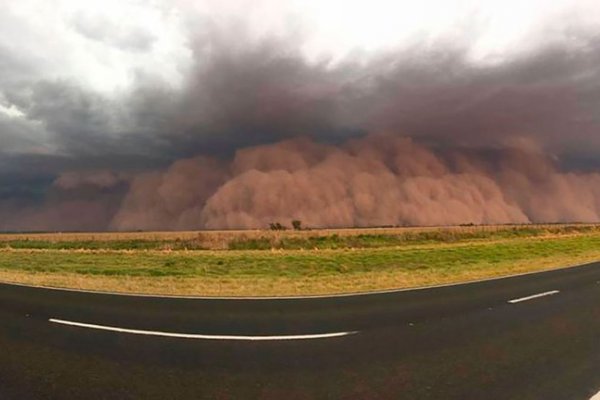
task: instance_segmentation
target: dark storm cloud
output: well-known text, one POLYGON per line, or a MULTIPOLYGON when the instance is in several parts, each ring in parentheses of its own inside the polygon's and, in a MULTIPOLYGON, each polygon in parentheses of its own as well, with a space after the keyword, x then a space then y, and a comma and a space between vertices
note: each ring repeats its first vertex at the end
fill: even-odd
MULTIPOLYGON (((251 40, 236 32, 211 31, 189 41, 194 63, 179 90, 154 77, 140 75, 131 91, 116 98, 89 90, 72 81, 51 79, 11 70, 24 61, 5 50, 0 59, 0 70, 9 70, 0 80, 7 103, 16 105, 25 116, 0 119, 2 145, 0 161, 4 186, 1 197, 38 197, 22 188, 21 181, 46 189, 48 200, 41 208, 28 209, 0 227, 60 229, 63 217, 84 210, 90 215, 81 226, 70 224, 68 229, 138 229, 260 226, 276 218, 299 217, 316 225, 424 224, 471 222, 519 222, 549 220, 596 220, 600 214, 597 193, 582 189, 598 180, 597 176, 569 176, 578 168, 593 172, 600 149, 600 41, 593 35, 578 33, 562 44, 555 43, 490 64, 470 61, 468 45, 418 47, 339 61, 307 61, 295 40, 275 39, 251 40), (556 209, 536 198, 528 202, 511 187, 510 179, 517 179, 523 192, 538 191, 558 204, 556 209), (570 189, 588 200, 585 206, 558 201, 570 189), (538 161, 547 182, 538 186, 538 170, 526 163, 520 153, 538 161), (289 207, 278 207, 277 198, 293 192, 289 207), (379 202, 387 203, 390 213, 375 213, 372 207, 379 202), (386 198, 378 197, 382 187, 396 187, 386 198), (372 132, 387 134, 346 142, 372 132), (35 145, 48 153, 42 156, 30 149, 35 145), (420 209, 423 219, 410 219, 420 209), (42 144, 27 138, 45 138, 42 144), (456 186, 469 196, 453 192, 456 186), (49 186, 48 174, 57 178, 49 186), (431 195, 439 201, 422 201, 431 195), (361 153, 356 146, 371 150, 361 153), (374 174, 370 182, 364 174, 374 174), (397 161, 403 157, 411 163, 397 161)), ((3 211, 14 215, 18 205, 4 201, 3 211)), ((94 37, 104 40, 103 30, 94 37)))
POLYGON ((61 152, 85 156, 109 146, 112 140, 113 121, 118 110, 100 96, 65 82, 52 82, 40 81, 30 87, 28 103, 24 110, 29 118, 43 123, 44 127, 52 134, 52 140, 61 152))
POLYGON ((203 144, 221 141, 223 146, 237 147, 271 141, 302 134, 325 140, 338 137, 345 132, 393 131, 404 135, 423 137, 461 144, 501 145, 506 137, 517 135, 531 136, 559 152, 565 150, 600 151, 600 116, 600 40, 581 34, 577 39, 578 46, 553 45, 494 64, 486 65, 469 61, 466 49, 434 48, 405 50, 361 60, 350 60, 332 65, 326 62, 308 63, 293 43, 275 40, 252 44, 228 37, 197 44, 195 53, 196 67, 186 83, 184 91, 173 98, 172 115, 163 115, 164 139, 176 145, 179 141, 196 146, 201 152, 203 144))
POLYGON ((51 134, 51 144, 65 153, 79 155, 121 153, 159 153, 175 159, 184 153, 199 154, 206 148, 227 153, 240 147, 302 135, 328 140, 348 132, 391 131, 410 136, 434 137, 446 142, 463 143, 474 140, 479 144, 501 144, 504 137, 515 135, 534 136, 544 144, 585 150, 600 149, 600 135, 596 135, 600 122, 597 111, 600 106, 600 51, 594 37, 580 37, 577 48, 554 45, 497 64, 485 65, 470 63, 465 50, 442 48, 405 50, 358 60, 343 61, 332 65, 328 61, 310 63, 301 55, 297 43, 281 40, 266 40, 255 43, 220 33, 194 41, 195 65, 179 91, 151 77, 141 77, 130 93, 116 100, 80 87, 73 82, 40 80, 23 84, 7 96, 24 111, 29 120, 39 121, 51 134))
POLYGON ((371 85, 361 93, 360 100, 351 106, 355 115, 360 109, 370 117, 360 122, 371 129, 389 129, 413 135, 433 136, 452 141, 476 140, 484 144, 497 143, 505 136, 519 134, 535 136, 545 143, 560 143, 570 135, 593 140, 593 132, 599 127, 595 111, 600 94, 598 82, 598 50, 594 42, 592 48, 574 52, 569 49, 547 48, 498 65, 482 66, 469 63, 462 51, 455 51, 412 56, 407 54, 382 60, 376 64, 389 63, 388 71, 370 74, 371 85))
POLYGON ((27 152, 44 145, 36 136, 36 127, 25 121, 0 114, 0 132, 2 132, 2 149, 0 153, 10 151, 16 151, 27 152))

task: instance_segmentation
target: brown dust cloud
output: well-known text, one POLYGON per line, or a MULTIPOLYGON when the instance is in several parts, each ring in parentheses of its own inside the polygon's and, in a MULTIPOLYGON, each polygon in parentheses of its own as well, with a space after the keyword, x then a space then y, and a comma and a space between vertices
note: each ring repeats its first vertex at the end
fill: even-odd
POLYGON ((307 227, 347 227, 600 221, 600 84, 600 47, 596 36, 578 31, 569 42, 548 43, 493 63, 475 62, 468 57, 468 44, 430 44, 335 60, 307 60, 295 39, 242 40, 238 32, 221 31, 189 34, 192 62, 181 85, 173 86, 151 76, 140 76, 133 88, 110 98, 68 81, 21 77, 5 87, 3 96, 18 105, 24 116, 19 121, 0 118, 4 137, 0 159, 0 230, 150 230, 266 228, 272 222, 299 220, 307 227), (21 133, 37 127, 47 132, 43 150, 9 151, 21 133))

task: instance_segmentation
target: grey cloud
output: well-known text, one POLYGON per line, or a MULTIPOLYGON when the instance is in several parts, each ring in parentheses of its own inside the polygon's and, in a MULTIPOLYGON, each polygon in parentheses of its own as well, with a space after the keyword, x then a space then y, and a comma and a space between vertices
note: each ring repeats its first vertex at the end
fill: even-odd
POLYGON ((590 151, 590 147, 600 151, 599 119, 597 112, 600 102, 600 52, 597 44, 591 37, 587 46, 577 49, 550 47, 498 65, 478 66, 468 61, 464 51, 443 49, 403 51, 371 58, 360 63, 347 61, 336 64, 306 62, 295 43, 272 40, 256 43, 221 35, 195 43, 196 67, 191 70, 180 92, 150 77, 141 78, 131 92, 119 99, 110 99, 66 81, 38 81, 29 83, 17 101, 29 118, 41 121, 53 135, 54 145, 66 152, 75 155, 131 153, 175 159, 210 152, 229 154, 237 148, 306 134, 324 141, 337 140, 363 132, 386 131, 456 144, 500 145, 508 135, 529 135, 558 152, 590 151))
POLYGON ((100 17, 96 15, 88 15, 80 13, 73 18, 70 22, 74 30, 88 39, 106 44, 120 49, 124 51, 146 52, 150 50, 157 39, 155 35, 140 27, 130 26, 123 26, 123 24, 117 24, 109 19, 100 17))
POLYGON ((66 82, 58 82, 40 81, 30 86, 30 96, 26 110, 27 116, 32 119, 42 122, 47 130, 52 133, 55 144, 63 152, 85 156, 92 152, 97 152, 111 142, 114 131, 114 122, 117 116, 119 109, 100 96, 66 82))
POLYGON ((0 111, 0 131, 2 134, 2 143, 0 147, 0 153, 30 153, 43 152, 45 144, 44 138, 40 136, 39 128, 34 124, 20 118, 6 116, 0 111))
MULTIPOLYGON (((89 91, 69 81, 52 81, 35 75, 28 81, 16 71, 6 75, 1 88, 7 99, 17 105, 49 134, 46 145, 58 153, 44 156, 21 154, 18 161, 0 153, 0 165, 16 172, 4 179, 18 192, 19 173, 14 165, 28 165, 29 182, 35 182, 35 177, 53 175, 56 184, 45 187, 48 201, 23 213, 23 223, 12 222, 11 228, 40 228, 41 224, 27 225, 34 215, 53 229, 59 229, 61 218, 70 214, 69 207, 95 214, 83 223, 81 229, 237 227, 257 226, 274 217, 301 216, 317 225, 383 224, 387 218, 394 223, 442 223, 450 221, 444 205, 433 200, 421 201, 421 196, 441 196, 462 211, 456 214, 480 222, 585 219, 598 218, 596 191, 586 191, 585 184, 598 182, 596 160, 600 152, 600 42, 592 35, 578 33, 576 46, 554 44, 489 66, 470 62, 467 47, 432 46, 427 49, 414 48, 336 62, 307 62, 297 42, 284 39, 247 40, 237 32, 212 32, 190 41, 195 61, 180 90, 149 76, 140 77, 130 92, 116 98, 89 91), (510 188, 510 179, 518 179, 524 192, 539 190, 558 199, 568 187, 583 194, 589 204, 581 207, 557 201, 561 208, 556 210, 537 197, 529 204, 510 188), (514 147, 515 137, 525 138, 525 152, 540 148, 532 153, 547 172, 547 183, 536 187, 536 170, 505 150, 514 147), (411 208, 395 207, 395 215, 370 212, 378 198, 390 204, 396 201, 424 208, 425 220, 410 220, 411 208), (294 193, 296 185, 301 185, 295 212, 279 205, 276 216, 255 201, 260 198, 269 204, 279 204, 276 193, 294 193), (330 205, 333 220, 316 213, 324 204, 300 196, 308 192, 320 199, 334 198, 341 206, 330 205), (358 154, 347 139, 354 138, 372 153, 358 154), (417 152, 412 168, 396 160, 411 155, 407 149, 417 152), (366 133, 387 132, 386 140, 361 139, 366 133), (379 195, 372 182, 396 188, 379 195), (290 144, 288 140, 302 135, 309 144, 290 144), (89 183, 109 182, 118 175, 113 188, 89 183), (488 202, 491 211, 468 209, 488 202), (387 144, 399 152, 391 155, 379 147, 387 144), (462 187, 468 197, 455 193, 452 186, 462 187), (288 157, 298 164, 289 170, 285 163, 288 157), (275 191, 273 195, 257 193, 258 188, 275 191), (394 168, 410 169, 408 178, 394 168), (412 136, 414 145, 397 139, 412 136), (578 176, 578 169, 589 171, 590 175, 578 176), (301 208, 303 199, 314 208, 301 208), (56 183, 70 181, 69 189, 56 183), (370 169, 377 172, 369 184, 370 169), (532 210, 539 206, 544 210, 537 214, 532 210), (438 165, 433 173, 426 168, 438 165)), ((0 122, 3 146, 27 150, 31 136, 0 122)), ((4 65, 0 53, 0 68, 15 68, 15 57, 7 56, 4 65)))
POLYGON ((576 48, 549 46, 496 65, 482 66, 470 62, 464 49, 435 48, 428 50, 412 50, 380 55, 360 62, 342 62, 332 66, 326 63, 308 63, 291 43, 272 41, 248 47, 238 43, 241 39, 219 38, 216 46, 195 50, 197 67, 190 77, 173 115, 172 136, 174 143, 184 138, 201 143, 217 137, 235 144, 255 144, 303 134, 326 140, 339 138, 340 134, 377 131, 388 131, 446 142, 483 145, 500 145, 506 136, 519 135, 532 136, 555 151, 600 151, 598 108, 600 100, 600 42, 593 37, 584 35, 578 41, 587 43, 576 48))

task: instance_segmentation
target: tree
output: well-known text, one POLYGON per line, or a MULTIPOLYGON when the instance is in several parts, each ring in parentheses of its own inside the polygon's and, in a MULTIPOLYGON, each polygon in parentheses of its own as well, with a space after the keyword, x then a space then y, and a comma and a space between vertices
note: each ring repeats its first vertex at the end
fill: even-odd
POLYGON ((301 220, 292 220, 292 226, 294 230, 302 230, 301 220))

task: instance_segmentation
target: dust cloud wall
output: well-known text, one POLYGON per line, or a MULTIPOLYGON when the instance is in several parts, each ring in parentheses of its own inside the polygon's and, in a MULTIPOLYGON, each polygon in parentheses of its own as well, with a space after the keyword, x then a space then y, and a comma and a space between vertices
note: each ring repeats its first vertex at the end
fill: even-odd
MULTIPOLYGON (((564 16, 540 24, 540 35, 508 50, 477 58, 477 24, 456 27, 463 34, 449 38, 428 38, 373 50, 330 56, 309 56, 301 33, 265 29, 258 35, 245 25, 244 15, 222 20, 189 8, 184 3, 151 9, 160 23, 148 26, 169 28, 168 36, 141 35, 137 26, 117 37, 99 21, 96 33, 58 17, 41 26, 21 20, 23 14, 7 13, 0 16, 0 30, 13 29, 5 37, 22 37, 34 51, 26 52, 0 43, 0 231, 31 230, 122 230, 266 228, 275 221, 288 226, 293 219, 308 227, 345 227, 600 221, 600 31, 600 27, 564 16), (84 56, 116 63, 117 77, 130 78, 127 85, 101 91, 74 72, 84 56), (64 55, 47 53, 51 47, 39 47, 50 30, 64 47, 64 55), (69 53, 72 42, 80 46, 69 53), (81 47, 92 53, 78 53, 81 47)), ((105 85, 101 67, 83 76, 105 85)))

